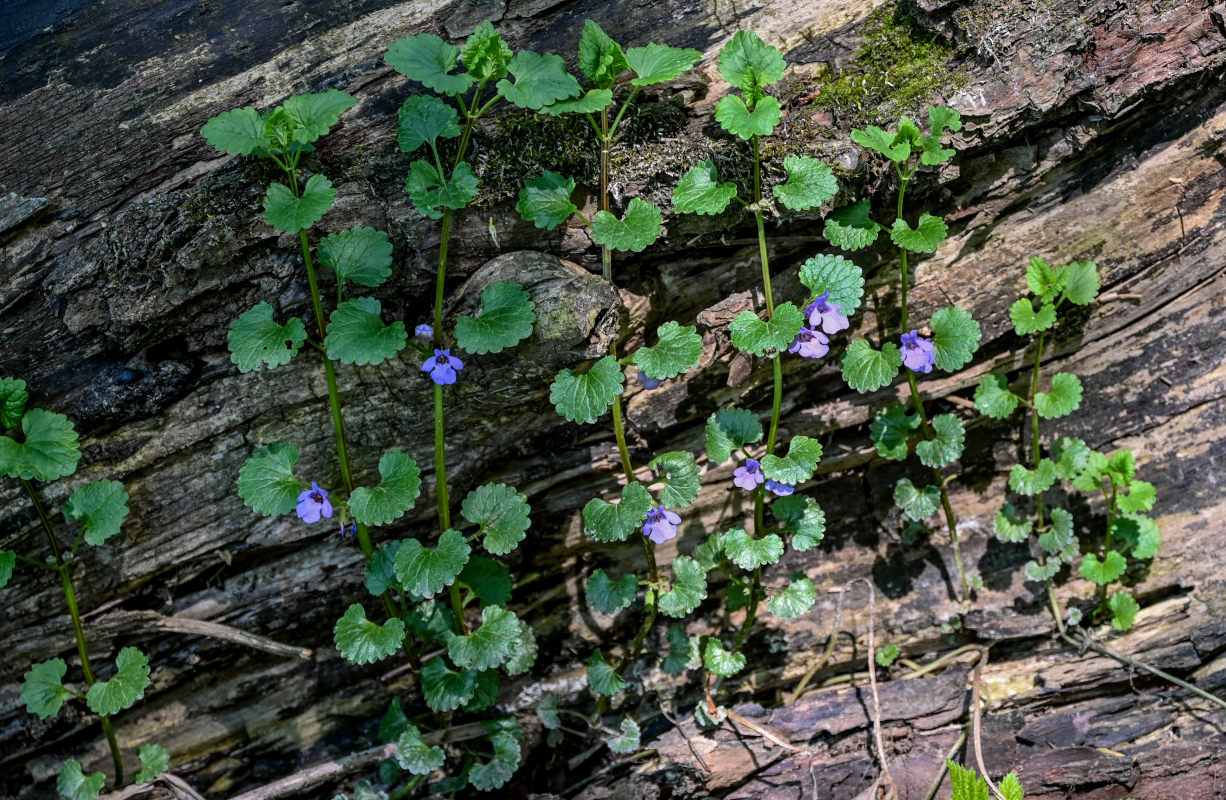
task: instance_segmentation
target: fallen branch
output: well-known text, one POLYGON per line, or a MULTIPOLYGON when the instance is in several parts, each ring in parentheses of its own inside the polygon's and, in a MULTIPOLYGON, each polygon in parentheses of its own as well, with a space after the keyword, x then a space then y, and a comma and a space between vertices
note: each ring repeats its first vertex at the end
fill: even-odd
POLYGON ((1213 703, 1226 710, 1226 701, 1194 685, 1158 668, 1132 658, 1092 639, 1088 634, 1082 633, 1080 638, 1076 638, 1067 634, 1062 634, 1062 638, 1068 643, 1083 649, 1087 648, 1118 661, 1126 665, 1146 671, 1160 678, 1189 691, 1213 703))
POLYGON ((313 650, 281 643, 266 637, 216 622, 178 616, 167 616, 151 611, 122 611, 112 613, 100 618, 96 624, 104 630, 119 631, 135 628, 142 629, 152 628, 175 633, 207 637, 227 641, 281 657, 309 660, 313 657, 313 650))
POLYGON ((980 650, 981 655, 972 673, 972 720, 973 742, 976 761, 981 777, 998 800, 1008 800, 992 780, 984 764, 982 753, 981 728, 981 707, 980 674, 988 659, 988 648, 983 646, 980 650))
POLYGON ((812 679, 829 661, 836 646, 840 630, 843 601, 846 587, 839 589, 836 604, 835 615, 831 633, 822 657, 809 668, 799 681, 795 689, 784 703, 789 704, 794 703, 803 696, 808 684, 812 679))
POLYGON ((873 712, 872 719, 877 753, 882 773, 878 780, 878 785, 884 782, 886 799, 898 797, 898 790, 890 772, 886 756, 881 728, 881 708, 876 678, 875 649, 875 590, 871 581, 865 578, 858 578, 846 584, 848 587, 857 582, 863 582, 869 590, 869 620, 867 661, 869 682, 873 701, 873 712))

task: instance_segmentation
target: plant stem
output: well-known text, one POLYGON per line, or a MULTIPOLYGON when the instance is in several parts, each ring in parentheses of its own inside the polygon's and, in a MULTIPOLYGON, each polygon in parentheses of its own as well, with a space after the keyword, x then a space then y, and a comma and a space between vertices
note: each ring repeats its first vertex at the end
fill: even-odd
MULTIPOLYGON (((89 651, 70 573, 69 564, 64 561, 60 547, 49 518, 36 492, 28 480, 23 479, 22 484, 34 507, 48 538, 57 564, 55 570, 59 575, 68 610, 71 618, 77 648, 87 686, 92 687, 96 681, 90 660, 89 651)), ((111 752, 115 774, 114 788, 118 789, 123 785, 124 779, 123 762, 112 722, 108 715, 98 715, 111 752)))
MULTIPOLYGON (((943 510, 946 520, 959 581, 959 600, 965 600, 969 594, 968 584, 958 536, 957 519, 947 492, 945 480, 939 468, 933 468, 933 475, 939 490, 943 510)), ((900 334, 908 333, 908 289, 909 279, 907 259, 908 249, 900 247, 901 295, 901 313, 900 334)), ((921 419, 923 436, 927 441, 934 438, 913 371, 904 366, 907 376, 913 403, 921 419)), ((899 170, 901 183, 896 212, 897 219, 903 219, 903 212, 905 192, 911 173, 905 175, 899 170)))
MULTIPOLYGON (((607 106, 601 113, 600 144, 600 210, 610 211, 610 201, 608 189, 609 177, 609 161, 611 142, 609 127, 609 117, 607 106)), ((602 245, 602 273, 605 280, 612 283, 612 251, 607 247, 602 245)))
MULTIPOLYGON (((1041 458, 1040 418, 1034 403, 1038 388, 1046 331, 1042 331, 1037 339, 1035 356, 1028 397, 1032 424, 1032 441, 1031 446, 1032 468, 1037 471, 1041 458)), ((1063 615, 1055 590, 1053 579, 1046 580, 1047 600, 1060 636, 1065 635, 1063 615)), ((1036 498, 1036 531, 1041 532, 1045 530, 1043 496, 1040 492, 1036 498)), ((1049 556, 1043 553, 1043 565, 1047 563, 1049 556)))

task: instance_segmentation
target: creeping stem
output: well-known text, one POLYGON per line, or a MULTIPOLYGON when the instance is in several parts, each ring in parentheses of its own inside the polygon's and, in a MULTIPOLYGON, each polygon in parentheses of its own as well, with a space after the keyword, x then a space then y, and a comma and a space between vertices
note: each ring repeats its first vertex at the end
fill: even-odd
MULTIPOLYGON (((964 600, 968 597, 969 589, 958 537, 957 520, 948 493, 945 480, 939 468, 933 468, 933 475, 939 490, 941 503, 949 531, 951 546, 959 579, 960 592, 959 599, 964 600)), ((900 334, 908 333, 908 288, 909 280, 907 259, 908 249, 900 247, 901 298, 901 315, 900 334)), ((921 420, 923 437, 930 441, 934 436, 918 388, 914 372, 904 366, 907 376, 913 403, 921 420)), ((905 192, 909 181, 918 167, 918 165, 906 173, 897 168, 901 183, 897 204, 896 216, 899 220, 903 218, 905 192)))
MULTIPOLYGON (((72 622, 74 635, 83 672, 87 686, 93 686, 96 681, 90 660, 89 651, 70 573, 69 565, 64 559, 49 518, 37 494, 29 481, 23 479, 22 483, 26 491, 46 533, 56 561, 54 569, 59 575, 63 591, 72 622)), ((114 787, 122 787, 124 780, 123 762, 113 725, 108 715, 100 715, 100 721, 111 752, 115 774, 114 787)))
MULTIPOLYGON (((1032 425, 1032 440, 1031 447, 1032 469, 1038 470, 1041 454, 1040 419, 1034 404, 1038 388, 1046 332, 1042 331, 1037 339, 1035 356, 1028 396, 1032 425)), ((1046 582, 1046 590, 1050 609, 1052 613, 1059 633, 1064 636, 1065 630, 1061 608, 1055 592, 1054 580, 1049 578, 1046 582)), ((1036 498, 1036 531, 1041 532, 1045 529, 1043 496, 1040 492, 1036 498)), ((1045 565, 1048 558, 1045 553, 1044 558, 1045 565)))

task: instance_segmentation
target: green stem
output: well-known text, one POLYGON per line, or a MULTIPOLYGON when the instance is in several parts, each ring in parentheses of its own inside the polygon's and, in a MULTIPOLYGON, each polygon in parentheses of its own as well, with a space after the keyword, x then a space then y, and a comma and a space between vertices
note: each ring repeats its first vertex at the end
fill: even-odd
MULTIPOLYGON (((600 210, 610 211, 610 202, 608 189, 609 177, 609 162, 611 142, 608 111, 607 107, 601 111, 600 142, 600 210)), ((606 246, 602 246, 602 270, 603 276, 606 281, 612 282, 612 251, 606 246)))
MULTIPOLYGON (((1044 347, 1045 331, 1040 333, 1037 341, 1034 365, 1031 378, 1029 394, 1029 403, 1032 422, 1032 469, 1038 470, 1041 458, 1040 419, 1034 405, 1039 383, 1042 356, 1044 347)), ((1037 508, 1037 529, 1042 530, 1044 515, 1042 492, 1036 498, 1037 508)))
MULTIPOLYGON (((1117 491, 1113 482, 1109 498, 1104 487, 1103 493, 1107 503, 1107 509, 1108 515, 1101 560, 1105 561, 1111 549, 1112 539, 1112 527, 1117 514, 1116 497, 1117 491)), ((1106 596, 1108 584, 1101 584, 1098 588, 1099 612, 1106 608, 1106 596)))
MULTIPOLYGON (((90 656, 68 563, 64 561, 60 547, 49 518, 36 492, 28 480, 23 479, 22 483, 41 522, 53 552, 57 565, 54 569, 58 573, 72 623, 74 635, 83 672, 87 686, 93 686, 96 681, 90 660, 90 656)), ((100 720, 111 752, 115 774, 114 788, 122 787, 124 781, 123 762, 112 722, 108 715, 100 715, 100 720)))
POLYGON ((739 651, 747 639, 757 614, 761 592, 761 567, 754 569, 745 621, 742 625, 732 648, 733 653, 739 651))

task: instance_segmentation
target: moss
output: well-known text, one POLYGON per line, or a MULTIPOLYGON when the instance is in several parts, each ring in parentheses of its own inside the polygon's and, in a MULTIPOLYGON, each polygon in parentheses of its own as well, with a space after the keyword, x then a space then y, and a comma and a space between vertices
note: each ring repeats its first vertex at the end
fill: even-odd
POLYGON ((923 30, 893 3, 888 3, 872 13, 862 26, 863 42, 848 66, 838 74, 827 72, 814 100, 816 107, 827 109, 855 124, 893 122, 899 115, 920 112, 936 95, 947 95, 966 82, 965 70, 950 67, 956 52, 954 46, 923 30))
POLYGON ((511 109, 493 121, 493 130, 474 138, 470 157, 481 183, 475 206, 486 206, 515 197, 525 181, 537 177, 545 170, 554 171, 583 183, 590 181, 596 167, 595 161, 598 148, 594 134, 586 118, 575 114, 559 117, 549 117, 511 109))

